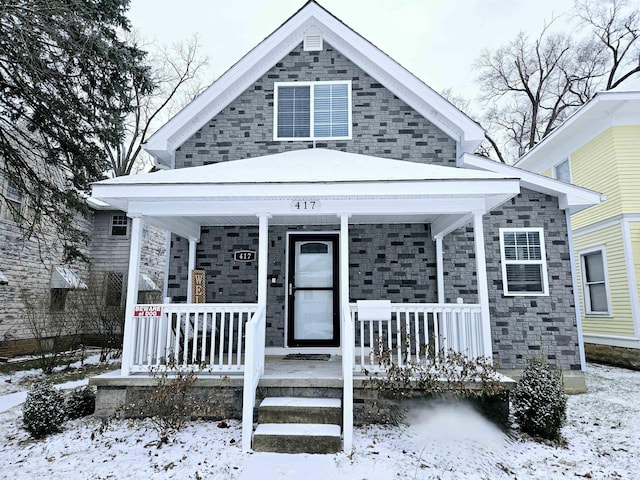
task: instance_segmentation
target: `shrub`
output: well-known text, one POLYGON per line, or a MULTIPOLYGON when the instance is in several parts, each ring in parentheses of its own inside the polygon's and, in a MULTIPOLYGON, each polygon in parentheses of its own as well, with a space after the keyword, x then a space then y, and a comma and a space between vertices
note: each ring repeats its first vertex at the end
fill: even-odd
MULTIPOLYGON (((384 423, 399 424, 406 416, 406 408, 401 405, 401 400, 430 397, 456 397, 470 400, 480 406, 487 398, 496 398, 504 395, 504 387, 492 365, 482 357, 470 358, 464 354, 453 350, 440 349, 434 357, 438 361, 405 361, 401 366, 394 362, 389 350, 385 349, 382 341, 378 339, 378 346, 375 359, 382 369, 382 372, 369 372, 365 368, 364 373, 368 378, 366 386, 378 391, 378 401, 374 403, 370 416, 384 423), (479 388, 468 388, 470 384, 477 384, 479 388)), ((500 420, 497 414, 495 420, 506 421, 506 417, 500 420)))
POLYGON ((126 405, 121 409, 124 415, 130 417, 148 417, 159 436, 158 447, 168 442, 170 435, 182 429, 192 417, 207 413, 207 403, 197 398, 192 388, 197 378, 195 371, 176 365, 171 354, 166 368, 150 369, 150 374, 155 380, 155 385, 152 389, 141 392, 137 402, 126 405))
POLYGON ((93 414, 95 410, 95 392, 90 387, 86 387, 79 390, 76 390, 71 393, 66 402, 66 414, 69 419, 76 419, 93 414))
POLYGON ((66 414, 64 397, 62 393, 47 382, 41 382, 35 384, 28 393, 26 400, 23 406, 23 427, 35 438, 42 438, 48 434, 58 432, 65 419, 66 414))
POLYGON ((561 436, 561 429, 566 419, 566 409, 567 399, 564 393, 564 387, 560 371, 551 369, 550 365, 542 358, 534 358, 529 360, 521 378, 513 391, 513 410, 516 421, 524 432, 550 440, 558 440, 561 436))

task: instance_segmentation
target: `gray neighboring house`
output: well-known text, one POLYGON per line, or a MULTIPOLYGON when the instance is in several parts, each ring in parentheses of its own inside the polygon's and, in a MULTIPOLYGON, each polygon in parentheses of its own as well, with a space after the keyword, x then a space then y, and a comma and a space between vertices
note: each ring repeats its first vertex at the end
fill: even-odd
MULTIPOLYGON (((122 376, 97 383, 119 391, 151 367, 167 364, 167 358, 239 381, 242 399, 243 449, 250 449, 256 386, 267 385, 266 370, 274 377, 274 356, 292 354, 331 354, 343 367, 334 379, 343 391, 343 445, 350 449, 354 391, 352 374, 371 367, 376 340, 381 339, 396 361, 422 358, 429 348, 449 348, 490 359, 502 373, 518 375, 528 358, 541 355, 563 373, 568 390, 584 390, 584 358, 575 293, 576 284, 567 221, 569 214, 601 202, 597 193, 473 155, 485 135, 478 124, 314 1, 309 2, 150 138, 145 147, 167 170, 104 181, 94 185, 93 197, 131 215, 136 239, 145 221, 171 231, 166 294, 172 302, 151 307, 136 305, 135 295, 128 296, 122 376)), ((132 258, 130 279, 141 265, 132 258)))
MULTIPOLYGON (((36 345, 26 317, 27 302, 41 311, 66 311, 74 296, 89 288, 98 288, 103 306, 123 308, 126 295, 126 278, 128 267, 130 235, 129 230, 130 221, 123 212, 103 209, 104 205, 90 201, 92 216, 86 219, 76 215, 75 221, 90 233, 92 242, 83 250, 91 262, 76 262, 71 265, 63 263, 62 246, 55 233, 39 235, 39 239, 26 238, 17 220, 16 210, 28 215, 28 206, 18 191, 7 180, 0 178, 0 187, 3 191, 4 201, 0 200, 0 357, 12 357, 18 355, 35 353, 36 345)), ((143 267, 141 271, 141 301, 159 301, 164 277, 164 253, 166 249, 166 233, 154 226, 145 227, 145 237, 143 249, 143 267)))

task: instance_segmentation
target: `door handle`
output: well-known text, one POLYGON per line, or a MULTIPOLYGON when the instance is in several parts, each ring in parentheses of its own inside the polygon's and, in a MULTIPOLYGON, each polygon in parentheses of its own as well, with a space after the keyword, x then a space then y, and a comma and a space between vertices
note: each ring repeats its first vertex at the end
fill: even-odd
POLYGON ((289 283, 289 295, 291 296, 293 293, 293 287, 292 283, 289 283))

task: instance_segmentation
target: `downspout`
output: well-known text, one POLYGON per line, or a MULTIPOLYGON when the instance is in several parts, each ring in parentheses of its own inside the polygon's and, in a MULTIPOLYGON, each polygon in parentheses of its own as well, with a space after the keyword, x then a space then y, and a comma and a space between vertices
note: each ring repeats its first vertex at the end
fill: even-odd
MULTIPOLYGON (((167 229, 166 235, 164 272, 163 281, 163 304, 168 296, 168 287, 170 266, 171 252, 171 240, 172 232, 167 229)), ((171 154, 170 165, 171 169, 175 169, 175 149, 171 154)))
POLYGON ((442 241, 443 239, 441 235, 437 235, 434 239, 436 244, 436 266, 437 270, 436 274, 437 280, 437 293, 438 303, 442 304, 445 303, 444 286, 444 279, 443 256, 443 250, 442 241))
POLYGON ((565 212, 567 231, 567 235, 569 246, 569 250, 571 269, 574 303, 575 316, 578 333, 579 353, 581 368, 582 372, 586 370, 586 362, 585 355, 583 334, 579 300, 577 280, 576 265, 574 251, 572 226, 571 225, 570 210, 567 208, 565 212))

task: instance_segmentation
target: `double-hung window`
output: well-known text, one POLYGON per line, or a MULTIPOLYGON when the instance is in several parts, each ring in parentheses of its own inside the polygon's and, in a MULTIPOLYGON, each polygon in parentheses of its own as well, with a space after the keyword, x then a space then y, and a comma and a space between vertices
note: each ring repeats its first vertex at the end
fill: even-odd
POLYGON ((12 222, 19 223, 22 217, 23 201, 23 196, 21 192, 11 181, 6 182, 5 196, 5 206, 3 214, 3 218, 12 222))
POLYGON ((111 236, 126 236, 128 229, 128 217, 125 215, 113 215, 111 225, 111 236))
POLYGON ((610 315, 607 280, 605 262, 605 250, 601 246, 594 249, 580 253, 585 314, 590 315, 610 315))
POLYGON ((330 82, 298 82, 274 83, 275 104, 274 111, 274 140, 328 140, 347 139, 351 138, 351 81, 332 81, 330 82))
POLYGON ((543 228, 514 228, 512 229, 500 229, 500 241, 503 281, 504 295, 548 295, 548 283, 546 257, 543 232, 543 228))

